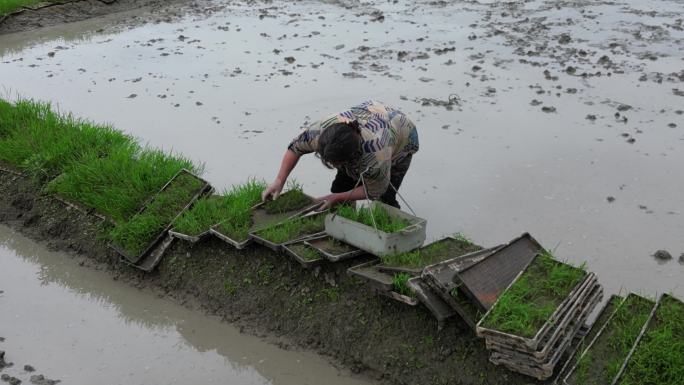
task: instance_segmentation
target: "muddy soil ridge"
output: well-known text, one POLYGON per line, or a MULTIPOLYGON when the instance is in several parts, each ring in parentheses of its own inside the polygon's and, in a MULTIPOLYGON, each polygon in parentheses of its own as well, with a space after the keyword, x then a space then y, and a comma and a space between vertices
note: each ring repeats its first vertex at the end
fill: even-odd
POLYGON ((303 269, 297 262, 259 246, 238 250, 229 248, 221 241, 211 238, 194 245, 181 242, 174 243, 155 273, 145 274, 121 263, 118 256, 100 240, 101 220, 71 208, 48 196, 40 194, 41 186, 29 178, 0 171, 0 221, 55 250, 65 251, 85 265, 108 271, 114 279, 121 280, 139 288, 147 288, 187 306, 198 303, 203 311, 221 316, 227 321, 238 325, 241 330, 270 340, 282 347, 305 348, 332 357, 333 361, 355 372, 369 375, 382 383, 403 384, 498 384, 504 381, 509 384, 529 384, 531 379, 491 365, 484 344, 457 318, 438 333, 437 323, 428 310, 420 307, 412 308, 372 294, 355 279, 346 274, 346 268, 359 261, 342 262, 310 271, 303 269))

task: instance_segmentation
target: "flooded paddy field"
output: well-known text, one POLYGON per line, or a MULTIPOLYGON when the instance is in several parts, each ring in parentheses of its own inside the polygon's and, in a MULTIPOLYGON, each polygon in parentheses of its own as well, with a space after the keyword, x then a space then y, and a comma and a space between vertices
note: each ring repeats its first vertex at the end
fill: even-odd
MULTIPOLYGON (((577 263, 587 261, 589 270, 596 272, 607 293, 634 291, 650 296, 667 291, 684 297, 684 264, 677 261, 684 252, 684 67, 684 1, 674 0, 655 3, 632 0, 586 2, 558 1, 473 2, 345 1, 182 2, 169 8, 127 12, 41 29, 0 35, 0 90, 7 98, 26 97, 53 102, 61 111, 115 126, 154 146, 171 149, 206 165, 205 178, 220 189, 253 177, 271 179, 289 140, 312 121, 370 98, 401 108, 417 125, 422 146, 400 191, 420 216, 427 218, 430 239, 460 231, 484 246, 505 242, 527 230, 559 257, 577 263), (657 261, 651 255, 662 248, 674 256, 670 261, 657 261)), ((311 155, 303 159, 293 175, 311 195, 326 195, 333 175, 311 155)), ((31 270, 19 257, 1 257, 3 272, 31 270)), ((63 372, 45 366, 45 376, 59 379, 63 372)), ((185 344, 186 355, 196 354, 185 344)))

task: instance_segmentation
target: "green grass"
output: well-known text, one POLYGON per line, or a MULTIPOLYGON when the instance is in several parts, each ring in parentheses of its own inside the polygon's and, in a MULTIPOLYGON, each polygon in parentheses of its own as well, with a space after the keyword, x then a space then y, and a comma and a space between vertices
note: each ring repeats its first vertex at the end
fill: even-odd
POLYGON ((514 334, 531 339, 550 317, 561 303, 586 274, 584 270, 584 265, 579 268, 560 263, 554 259, 550 253, 544 252, 537 256, 527 269, 507 291, 503 293, 486 318, 483 325, 488 328, 514 334))
POLYGON ((407 273, 399 273, 394 275, 392 285, 394 291, 400 294, 405 295, 410 297, 413 296, 413 292, 411 290, 408 285, 408 281, 411 277, 411 275, 407 273))
POLYGON ((618 385, 681 385, 684 381, 684 304, 670 296, 665 296, 657 310, 654 318, 632 356, 618 385))
POLYGON ((204 186, 204 182, 193 176, 182 172, 165 190, 161 192, 149 203, 144 211, 134 216, 128 221, 114 227, 110 234, 112 241, 120 248, 131 256, 139 256, 174 218, 190 201, 193 196, 204 186))
POLYGON ((20 100, 13 105, 4 101, 0 105, 0 161, 45 180, 53 178, 77 164, 91 160, 106 157, 114 150, 135 143, 132 138, 107 126, 99 126, 83 120, 78 120, 69 115, 61 115, 53 112, 49 104, 25 100, 20 100))
POLYGON ((304 260, 309 261, 317 260, 322 258, 321 254, 314 248, 302 243, 287 246, 291 249, 304 260))
POLYGON ((0 16, 7 14, 19 9, 23 6, 28 6, 37 4, 43 2, 57 2, 57 0, 0 0, 0 16))
POLYGON ((589 385, 611 383, 636 339, 642 327, 646 321, 654 305, 653 301, 634 295, 630 295, 618 307, 602 333, 594 342, 591 347, 580 359, 575 373, 570 379, 570 383, 578 385, 583 384, 589 385))
POLYGON ((450 258, 476 251, 482 248, 475 245, 469 240, 462 236, 456 236, 454 239, 446 238, 419 249, 408 252, 385 256, 381 257, 383 264, 389 266, 413 268, 418 268, 450 258))
POLYGON ((293 240, 302 236, 321 232, 325 230, 325 214, 319 214, 310 216, 297 218, 280 223, 256 232, 259 236, 267 240, 276 244, 280 244, 290 240, 293 240))
POLYGON ((392 233, 403 229, 409 226, 410 222, 404 219, 394 217, 384 208, 377 205, 373 205, 372 208, 362 207, 357 209, 350 206, 343 205, 337 210, 337 214, 343 217, 366 225, 372 227, 374 227, 373 217, 375 221, 375 226, 381 231, 388 233, 392 233))
POLYGON ((313 203, 312 199, 304 194, 301 185, 296 182, 291 182, 290 185, 289 190, 283 194, 277 199, 266 202, 264 208, 268 214, 278 214, 288 212, 294 210, 302 209, 313 203))
POLYGON ((188 235, 195 236, 207 231, 211 226, 221 223, 220 228, 225 231, 224 235, 231 236, 239 236, 235 240, 242 240, 247 238, 249 228, 251 224, 250 208, 260 201, 262 192, 267 185, 262 181, 251 180, 241 185, 236 185, 221 195, 217 195, 198 201, 191 210, 184 213, 173 224, 175 231, 188 235))
POLYGON ((127 221, 142 207, 147 199, 156 193, 180 170, 184 168, 198 175, 203 169, 192 164, 191 160, 175 155, 169 155, 160 150, 143 148, 136 144, 130 144, 112 149, 108 156, 93 158, 66 169, 64 173, 48 184, 46 191, 58 194, 67 199, 79 202, 113 219, 118 223, 127 221))

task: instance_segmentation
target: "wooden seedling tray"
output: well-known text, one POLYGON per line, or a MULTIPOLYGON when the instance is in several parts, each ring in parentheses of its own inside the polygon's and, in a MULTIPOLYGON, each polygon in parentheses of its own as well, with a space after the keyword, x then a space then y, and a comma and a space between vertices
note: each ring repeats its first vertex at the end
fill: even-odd
MULTIPOLYGON (((676 298, 667 294, 662 294, 651 312, 647 321, 642 328, 635 342, 621 366, 611 385, 619 385, 624 373, 628 370, 631 358, 638 349, 645 336, 650 330, 659 326, 658 311, 664 301, 674 301, 678 303, 680 307, 684 308, 684 303, 676 298)), ((679 322, 684 322, 680 318, 679 322)))
MULTIPOLYGON (((261 231, 265 230, 265 228, 260 228, 260 229, 250 233, 250 237, 256 242, 273 250, 277 252, 281 251, 283 245, 296 242, 302 240, 312 238, 318 236, 324 235, 326 233, 324 231, 320 231, 311 233, 302 233, 293 239, 289 239, 281 243, 275 243, 267 239, 263 238, 260 234, 261 231)), ((290 220, 297 220, 302 218, 309 217, 321 216, 323 217, 327 215, 327 212, 317 212, 289 219, 290 220)), ((276 224, 271 227, 281 226, 287 221, 282 221, 276 224)))
POLYGON ((337 262, 359 256, 365 252, 352 246, 339 241, 326 234, 326 235, 311 238, 303 242, 316 250, 328 260, 331 262, 337 262))
POLYGON ((339 240, 375 255, 380 256, 405 252, 413 250, 421 246, 426 238, 426 220, 409 214, 378 201, 373 201, 369 208, 380 207, 388 212, 390 216, 406 220, 411 224, 407 227, 391 234, 335 214, 329 214, 326 218, 326 233, 339 240))
MULTIPOLYGON (((578 358, 578 361, 587 354, 605 342, 612 332, 616 331, 616 327, 612 321, 615 313, 612 313, 607 321, 601 328, 596 335, 590 342, 586 349, 585 348, 578 358)), ((631 292, 619 305, 618 308, 625 306, 639 306, 638 301, 644 302, 649 315, 653 309, 656 303, 631 292)), ((571 385, 582 385, 577 382, 576 374, 577 374, 578 365, 576 362, 563 380, 563 384, 571 385)), ((606 361, 610 358, 605 354, 609 354, 605 351, 592 359, 592 365, 605 366, 606 361)), ((630 315, 638 309, 631 308, 630 315)), ((603 383, 603 380, 596 380, 596 383, 603 383)), ((634 336, 635 341, 638 336, 638 334, 634 336)))
POLYGON ((564 379, 573 368, 588 345, 612 317, 613 313, 624 299, 624 298, 617 295, 611 295, 599 312, 595 320, 585 335, 581 336, 578 335, 577 342, 572 344, 569 350, 567 357, 564 361, 563 365, 554 379, 554 384, 562 384, 564 379))
POLYGON ((282 246, 285 253, 291 256, 305 268, 312 268, 319 265, 325 261, 322 254, 316 249, 307 244, 307 241, 301 241, 297 242, 291 243, 282 246), (305 247, 309 248, 313 250, 317 253, 319 257, 315 259, 308 259, 302 256, 300 251, 297 249, 300 247, 305 247))
MULTIPOLYGON (((556 309, 545 323, 544 323, 533 337, 529 338, 488 328, 483 325, 489 315, 496 306, 502 296, 499 296, 493 306, 487 312, 478 323, 476 328, 476 332, 478 336, 501 341, 510 345, 519 347, 520 349, 537 350, 540 343, 556 323, 569 307, 576 303, 579 296, 583 293, 581 289, 585 288, 590 281, 595 280, 594 273, 585 273, 583 279, 575 285, 566 298, 560 302, 556 309)), ((522 276, 530 265, 536 260, 536 255, 527 265, 515 278, 506 289, 507 291, 522 276)), ((559 261, 554 261, 558 264, 564 264, 559 261)))
POLYGON ((174 182, 177 177, 183 173, 188 174, 197 179, 203 182, 203 185, 193 196, 189 198, 188 202, 156 237, 151 240, 151 241, 144 251, 139 254, 134 256, 123 250, 111 242, 108 246, 125 258, 131 264, 135 266, 139 266, 139 261, 155 248, 165 237, 172 224, 181 214, 187 210, 201 197, 213 193, 213 187, 205 180, 193 174, 189 171, 185 169, 182 169, 172 177, 154 196, 147 200, 146 204, 140 209, 136 215, 143 213, 154 199, 174 182))

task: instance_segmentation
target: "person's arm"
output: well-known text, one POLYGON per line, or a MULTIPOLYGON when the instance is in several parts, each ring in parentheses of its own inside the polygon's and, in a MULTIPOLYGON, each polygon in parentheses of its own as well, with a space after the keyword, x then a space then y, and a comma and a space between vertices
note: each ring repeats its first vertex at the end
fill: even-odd
POLYGON ((289 175, 299 161, 300 155, 289 149, 285 153, 281 162, 279 171, 275 179, 262 193, 262 201, 264 201, 270 197, 273 199, 277 199, 281 192, 289 175))

